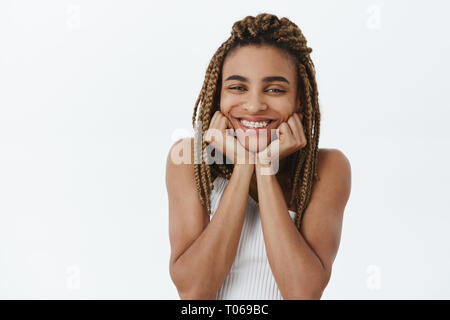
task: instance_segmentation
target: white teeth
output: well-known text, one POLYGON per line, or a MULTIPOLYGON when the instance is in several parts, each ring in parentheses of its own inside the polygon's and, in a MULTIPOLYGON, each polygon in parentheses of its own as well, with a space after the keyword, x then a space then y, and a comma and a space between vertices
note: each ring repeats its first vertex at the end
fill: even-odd
POLYGON ((261 122, 248 121, 243 119, 241 119, 241 121, 246 127, 255 128, 266 127, 269 123, 269 121, 261 122))

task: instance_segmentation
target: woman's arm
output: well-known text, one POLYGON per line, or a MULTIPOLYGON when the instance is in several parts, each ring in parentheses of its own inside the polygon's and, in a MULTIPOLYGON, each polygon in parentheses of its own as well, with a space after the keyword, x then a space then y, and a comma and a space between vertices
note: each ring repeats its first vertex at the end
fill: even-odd
POLYGON ((277 284, 284 299, 319 299, 330 279, 332 266, 339 246, 344 208, 349 197, 351 186, 351 170, 349 162, 343 153, 337 150, 320 150, 318 161, 318 174, 320 178, 313 186, 310 202, 304 213, 300 233, 290 217, 282 192, 275 175, 261 175, 258 163, 256 167, 259 205, 261 214, 261 220, 266 250, 270 266, 277 284))
POLYGON ((191 164, 175 164, 171 161, 169 152, 166 170, 166 183, 169 201, 169 234, 171 246, 170 269, 170 275, 177 288, 181 299, 213 299, 223 283, 233 263, 239 241, 246 210, 250 181, 254 171, 254 165, 235 165, 232 175, 223 193, 217 209, 210 222, 205 208, 201 205, 196 188, 193 170, 193 157, 191 164))

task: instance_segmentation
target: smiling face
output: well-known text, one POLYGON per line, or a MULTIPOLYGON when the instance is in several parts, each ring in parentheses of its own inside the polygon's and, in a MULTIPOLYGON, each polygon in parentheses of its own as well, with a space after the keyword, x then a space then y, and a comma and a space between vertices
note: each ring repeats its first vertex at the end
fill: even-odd
POLYGON ((286 121, 293 113, 300 111, 300 99, 297 89, 298 81, 295 63, 285 52, 278 48, 267 45, 249 45, 242 47, 237 47, 227 55, 223 63, 220 100, 220 110, 230 121, 237 133, 237 139, 248 151, 258 152, 264 149, 272 140, 271 129, 276 129, 281 123, 286 121))

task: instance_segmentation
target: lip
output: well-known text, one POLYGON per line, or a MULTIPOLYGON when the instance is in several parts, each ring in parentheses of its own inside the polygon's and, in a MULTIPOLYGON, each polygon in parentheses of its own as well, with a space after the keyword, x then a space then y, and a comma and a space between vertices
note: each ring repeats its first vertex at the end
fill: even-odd
POLYGON ((261 117, 249 117, 245 116, 247 117, 235 118, 239 124, 240 127, 246 134, 248 130, 250 133, 254 132, 257 134, 259 134, 261 130, 267 130, 271 125, 274 121, 274 119, 265 118, 261 117), (251 128, 244 125, 241 121, 241 119, 243 119, 249 121, 269 121, 268 125, 264 127, 256 128, 251 128))
POLYGON ((241 119, 249 121, 273 121, 274 119, 266 117, 260 116, 244 116, 240 117, 235 117, 236 119, 241 120, 241 119))

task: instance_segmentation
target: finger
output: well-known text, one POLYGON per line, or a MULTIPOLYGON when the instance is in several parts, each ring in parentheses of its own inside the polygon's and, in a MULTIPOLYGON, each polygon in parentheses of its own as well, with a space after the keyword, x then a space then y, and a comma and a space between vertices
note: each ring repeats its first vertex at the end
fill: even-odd
POLYGON ((280 145, 280 141, 278 140, 274 140, 276 141, 271 142, 269 146, 264 149, 261 153, 262 156, 267 159, 273 159, 273 158, 278 156, 279 155, 280 145))
POLYGON ((221 111, 216 111, 213 116, 210 122, 209 127, 210 128, 216 128, 216 121, 219 116, 220 112, 221 111))
POLYGON ((220 115, 219 120, 218 118, 218 123, 217 125, 219 130, 221 131, 225 131, 226 127, 227 129, 227 124, 228 120, 224 115, 220 115))
POLYGON ((288 120, 288 125, 290 126, 292 133, 292 137, 291 135, 292 140, 290 140, 291 144, 294 145, 300 144, 300 136, 299 132, 298 125, 295 119, 295 114, 293 114, 288 120))
POLYGON ((295 119, 299 121, 297 122, 301 125, 302 125, 303 115, 304 114, 299 113, 295 113, 295 119))
POLYGON ((295 136, 295 121, 293 115, 290 115, 286 122, 287 126, 288 124, 289 129, 291 129, 291 134, 294 138, 295 136))
POLYGON ((297 113, 295 118, 298 124, 298 125, 302 132, 304 132, 303 119, 303 114, 299 113, 297 113))
POLYGON ((303 131, 303 127, 301 123, 300 119, 297 113, 294 113, 289 119, 289 123, 293 132, 293 134, 296 139, 300 139, 301 137, 301 132, 303 131))
POLYGON ((295 119, 295 120, 297 124, 296 129, 297 127, 297 135, 299 136, 299 140, 302 146, 306 145, 306 139, 303 125, 301 121, 302 115, 300 114, 296 114, 295 119))
POLYGON ((228 117, 227 119, 227 127, 228 129, 232 129, 233 127, 233 126, 230 119, 228 117))
MULTIPOLYGON (((226 127, 226 123, 227 119, 221 112, 218 116, 216 121, 217 129, 220 133, 222 136, 222 143, 221 150, 225 150, 226 146, 226 139, 223 135, 227 136, 226 127)), ((226 156, 226 151, 225 154, 226 156)))
POLYGON ((230 120, 227 115, 222 112, 220 112, 220 117, 219 123, 220 121, 219 127, 222 132, 225 132, 226 135, 234 136, 233 131, 233 127, 230 120))
POLYGON ((294 114, 291 115, 286 122, 291 130, 293 138, 294 137, 296 137, 296 125, 294 113, 294 114))
POLYGON ((208 142, 212 141, 211 140, 211 135, 212 133, 210 129, 214 128, 213 126, 215 121, 216 115, 217 114, 214 114, 210 121, 208 128, 206 129, 205 140, 208 142))
POLYGON ((279 127, 278 126, 279 131, 278 135, 279 139, 284 139, 284 137, 288 136, 292 136, 292 131, 289 125, 285 122, 281 123, 279 127))
POLYGON ((213 116, 210 122, 209 127, 207 131, 206 132, 206 137, 205 137, 207 142, 212 143, 216 140, 215 134, 214 130, 209 130, 210 129, 217 129, 217 120, 220 115, 220 111, 216 111, 213 116))
POLYGON ((227 135, 235 136, 234 135, 234 127, 232 126, 231 119, 230 121, 227 117, 226 120, 227 118, 226 123, 226 131, 227 135))

